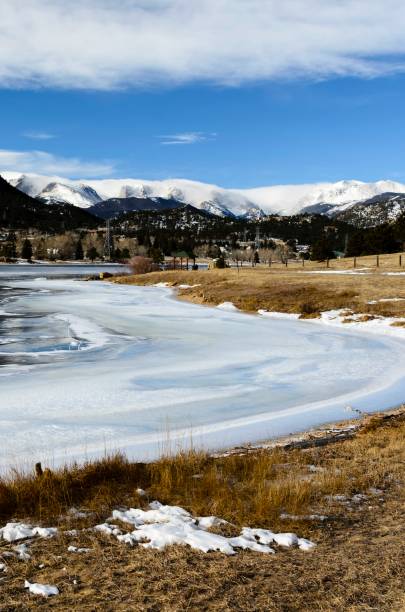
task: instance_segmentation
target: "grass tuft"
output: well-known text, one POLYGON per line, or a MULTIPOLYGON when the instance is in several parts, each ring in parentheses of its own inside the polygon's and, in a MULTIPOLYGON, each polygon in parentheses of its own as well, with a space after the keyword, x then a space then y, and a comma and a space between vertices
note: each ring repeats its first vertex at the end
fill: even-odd
POLYGON ((325 496, 339 494, 350 495, 367 488, 383 486, 388 473, 400 468, 405 457, 405 413, 399 413, 403 416, 394 419, 381 416, 367 417, 359 435, 352 439, 322 448, 290 449, 278 447, 266 450, 215 457, 200 451, 189 451, 167 456, 150 463, 131 462, 120 454, 105 457, 100 460, 53 471, 45 470, 42 476, 27 475, 16 471, 6 479, 0 480, 0 519, 9 519, 16 516, 27 516, 45 520, 60 516, 71 506, 82 506, 103 517, 116 505, 132 505, 141 503, 136 488, 147 490, 147 499, 158 499, 163 503, 181 505, 197 515, 218 515, 238 525, 254 524, 258 526, 279 525, 281 513, 306 514, 315 506, 324 504, 325 496))

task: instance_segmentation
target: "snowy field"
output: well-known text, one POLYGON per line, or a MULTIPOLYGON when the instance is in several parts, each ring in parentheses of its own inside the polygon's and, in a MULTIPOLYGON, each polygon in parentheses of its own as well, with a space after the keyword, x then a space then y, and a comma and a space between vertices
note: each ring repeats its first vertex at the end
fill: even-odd
POLYGON ((312 425, 348 417, 347 406, 364 410, 379 410, 401 403, 405 394, 405 382, 402 365, 405 354, 405 341, 394 336, 337 327, 285 318, 246 315, 230 308, 209 308, 177 301, 171 290, 164 287, 140 287, 58 278, 47 278, 42 266, 30 267, 30 276, 7 275, 6 265, 0 273, 0 468, 31 466, 35 460, 52 465, 120 450, 137 459, 153 458, 163 451, 187 447, 191 443, 212 449, 298 431, 312 425))

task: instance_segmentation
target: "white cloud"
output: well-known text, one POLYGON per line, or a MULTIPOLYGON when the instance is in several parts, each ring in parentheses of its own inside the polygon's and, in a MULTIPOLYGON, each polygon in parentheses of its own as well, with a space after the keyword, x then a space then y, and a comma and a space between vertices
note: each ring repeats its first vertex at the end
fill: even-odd
POLYGON ((162 136, 160 137, 162 145, 188 145, 209 140, 215 139, 216 135, 215 133, 191 132, 184 132, 175 134, 162 136))
POLYGON ((69 158, 59 157, 43 151, 17 151, 0 149, 0 168, 4 171, 14 171, 26 173, 47 174, 79 178, 82 177, 95 177, 111 175, 114 169, 113 165, 105 163, 89 162, 85 162, 77 158, 69 158))
POLYGON ((30 139, 37 140, 49 140, 55 138, 55 135, 47 132, 35 131, 28 131, 23 133, 23 136, 30 139))
POLYGON ((11 87, 42 86, 49 87, 106 89, 160 83, 182 83, 197 80, 207 80, 223 84, 236 84, 251 80, 305 76, 318 78, 343 75, 373 76, 405 70, 405 37, 403 33, 405 21, 405 3, 400 0, 240 0, 69 0, 0 0, 0 85, 11 87))

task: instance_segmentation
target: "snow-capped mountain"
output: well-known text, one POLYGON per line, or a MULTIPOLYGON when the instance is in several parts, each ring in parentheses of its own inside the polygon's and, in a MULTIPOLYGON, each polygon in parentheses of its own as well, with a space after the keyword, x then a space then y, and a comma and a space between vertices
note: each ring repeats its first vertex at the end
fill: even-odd
POLYGON ((266 212, 273 211, 284 215, 288 215, 306 212, 327 212, 332 215, 354 204, 387 192, 398 193, 405 193, 405 184, 388 180, 383 180, 370 183, 354 180, 345 180, 334 183, 324 183, 293 185, 281 185, 237 191, 243 194, 266 212), (321 205, 329 205, 321 210, 321 205))
POLYGON ((115 198, 162 198, 168 200, 176 200, 185 204, 191 204, 197 208, 221 216, 246 216, 256 218, 263 215, 263 211, 244 195, 212 185, 183 179, 178 179, 158 181, 146 181, 135 179, 114 179, 81 181, 71 180, 65 178, 5 172, 1 175, 11 184, 31 196, 40 198, 49 203, 58 202, 70 203, 83 208, 88 208, 98 203, 115 198))
POLYGON ((73 180, 63 178, 8 172, 0 173, 7 181, 29 195, 42 198, 46 202, 67 202, 83 208, 88 208, 100 202, 114 198, 162 198, 186 203, 211 213, 222 216, 232 215, 256 218, 264 214, 274 213, 288 215, 304 212, 319 212, 334 216, 355 204, 385 193, 405 193, 405 184, 387 180, 368 183, 355 180, 346 180, 333 183, 324 183, 293 185, 279 185, 249 189, 225 189, 215 185, 183 179, 170 179, 159 181, 148 181, 136 179, 73 180))
POLYGON ((336 207, 332 210, 337 210, 333 215, 337 220, 345 221, 359 228, 365 228, 374 227, 388 222, 395 221, 401 215, 405 213, 405 194, 385 193, 349 206, 336 207))

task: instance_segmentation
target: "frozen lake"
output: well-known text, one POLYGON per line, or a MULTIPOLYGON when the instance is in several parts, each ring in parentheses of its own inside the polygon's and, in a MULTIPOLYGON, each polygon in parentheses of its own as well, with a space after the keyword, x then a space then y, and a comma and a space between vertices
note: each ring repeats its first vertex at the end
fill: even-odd
POLYGON ((404 401, 405 389, 402 362, 405 355, 405 342, 396 338, 372 335, 348 329, 333 329, 311 322, 272 319, 194 305, 176 300, 170 290, 159 287, 140 287, 74 280, 65 276, 90 273, 88 269, 31 266, 25 275, 22 266, 0 266, 0 469, 12 466, 26 467, 40 460, 46 465, 101 455, 106 451, 123 450, 132 458, 149 459, 166 450, 186 447, 191 443, 213 449, 302 430, 307 426, 347 417, 346 405, 370 411, 389 407, 404 401))

